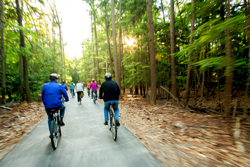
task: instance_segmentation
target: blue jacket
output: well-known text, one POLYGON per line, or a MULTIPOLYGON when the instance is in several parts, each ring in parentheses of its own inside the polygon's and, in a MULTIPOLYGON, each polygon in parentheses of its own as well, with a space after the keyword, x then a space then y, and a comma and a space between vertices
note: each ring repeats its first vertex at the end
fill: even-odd
POLYGON ((68 89, 65 83, 61 84, 67 91, 68 89))
POLYGON ((65 88, 61 87, 63 86, 59 84, 54 81, 52 81, 43 85, 41 96, 42 96, 42 100, 44 104, 45 108, 54 108, 62 106, 62 100, 61 102, 62 95, 64 96, 65 100, 65 101, 69 101, 69 99, 66 91, 65 88))

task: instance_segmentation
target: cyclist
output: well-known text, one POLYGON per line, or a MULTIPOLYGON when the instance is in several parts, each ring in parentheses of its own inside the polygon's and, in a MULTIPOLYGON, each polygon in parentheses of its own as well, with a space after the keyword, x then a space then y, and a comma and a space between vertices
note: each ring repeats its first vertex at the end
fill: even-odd
POLYGON ((57 80, 59 79, 58 75, 54 73, 52 73, 49 78, 50 78, 51 82, 47 83, 43 85, 42 92, 41 94, 43 103, 45 107, 45 110, 48 116, 48 121, 49 131, 51 131, 51 121, 53 120, 53 116, 49 111, 48 113, 48 109, 53 108, 59 108, 60 112, 61 119, 60 124, 62 126, 66 125, 65 124, 63 121, 64 116, 65 112, 65 106, 63 105, 61 100, 62 96, 62 94, 65 99, 65 101, 69 101, 69 99, 66 91, 65 88, 61 87, 63 86, 59 84, 57 84, 57 80))
POLYGON ((96 82, 95 83, 95 79, 92 79, 92 84, 91 82, 90 88, 92 88, 91 95, 91 99, 93 99, 93 92, 95 92, 97 97, 97 92, 98 86, 96 82))
POLYGON ((73 95, 74 96, 75 96, 74 89, 75 86, 72 81, 72 84, 70 86, 70 91, 73 95))
POLYGON ((66 85, 64 80, 63 80, 61 85, 65 88, 66 91, 68 91, 68 89, 67 85, 66 85))
POLYGON ((85 88, 85 83, 83 81, 83 88, 85 88))
POLYGON ((87 82, 86 87, 87 85, 88 97, 90 94, 90 84, 91 86, 90 82, 91 81, 87 82))
POLYGON ((105 76, 105 80, 101 85, 99 92, 99 98, 104 100, 104 118, 105 120, 104 125, 108 125, 108 120, 109 120, 108 116, 108 112, 110 108, 110 103, 115 103, 113 106, 114 111, 115 115, 115 118, 117 122, 117 126, 120 126, 119 119, 119 110, 118 105, 119 103, 120 89, 118 85, 115 81, 112 80, 112 76, 110 73, 106 73, 105 76))
POLYGON ((81 93, 83 93, 83 86, 81 82, 79 80, 78 83, 77 82, 75 89, 76 87, 77 96, 77 100, 79 103, 80 99, 79 97, 81 96, 81 93))

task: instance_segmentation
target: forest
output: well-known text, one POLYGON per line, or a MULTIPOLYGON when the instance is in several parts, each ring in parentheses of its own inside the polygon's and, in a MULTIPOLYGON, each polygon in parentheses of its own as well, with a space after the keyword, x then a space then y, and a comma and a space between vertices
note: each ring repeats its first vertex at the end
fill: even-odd
POLYGON ((121 88, 123 94, 135 94, 146 98, 148 103, 155 105, 159 99, 169 100, 173 103, 184 108, 193 108, 199 110, 208 110, 222 113, 228 118, 236 114, 241 114, 246 118, 250 107, 248 98, 250 77, 249 51, 250 39, 250 5, 248 0, 239 0, 235 1, 227 0, 203 0, 197 1, 175 0, 83 0, 89 7, 89 15, 91 22, 89 38, 82 40, 82 55, 78 58, 69 58, 64 50, 63 34, 61 26, 61 18, 54 0, 0 0, 1 10, 0 14, 1 52, 1 103, 4 104, 12 100, 29 102, 38 100, 43 84, 49 81, 49 75, 56 72, 60 77, 60 81, 65 80, 67 84, 78 81, 87 82, 94 78, 99 85, 104 81, 104 74, 108 72, 112 74, 113 78, 121 88), (216 106, 212 110, 205 102, 216 102, 216 106), (235 114, 236 107, 239 112, 235 114))

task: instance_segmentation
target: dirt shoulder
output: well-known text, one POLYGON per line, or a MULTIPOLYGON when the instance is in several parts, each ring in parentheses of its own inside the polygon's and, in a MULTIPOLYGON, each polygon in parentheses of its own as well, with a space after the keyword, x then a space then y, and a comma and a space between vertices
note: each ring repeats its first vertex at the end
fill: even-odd
MULTIPOLYGON (((168 103, 161 105, 152 106, 140 101, 120 101, 120 120, 123 125, 149 149, 151 153, 157 157, 164 165, 169 166, 239 166, 250 166, 250 144, 249 140, 250 134, 250 124, 242 121, 240 128, 240 140, 244 147, 245 152, 240 152, 237 148, 233 137, 234 129, 229 129, 224 117, 221 115, 194 113, 183 110, 168 103)), ((231 123, 234 127, 234 122, 231 123)))
POLYGON ((17 144, 34 128, 46 117, 46 113, 44 109, 44 107, 42 103, 35 102, 30 104, 26 103, 15 103, 10 106, 11 110, 0 109, 0 141, 0 159, 1 159, 17 144))

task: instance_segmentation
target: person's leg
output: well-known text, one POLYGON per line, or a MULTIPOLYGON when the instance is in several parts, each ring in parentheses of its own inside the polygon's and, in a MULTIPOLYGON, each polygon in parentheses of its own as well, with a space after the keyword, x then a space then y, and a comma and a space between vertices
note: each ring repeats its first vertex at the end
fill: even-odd
POLYGON ((105 121, 108 121, 109 119, 108 114, 109 108, 110 110, 109 102, 104 102, 105 106, 104 104, 104 117, 105 121))
POLYGON ((60 112, 60 117, 63 118, 64 118, 65 110, 66 107, 65 107, 63 103, 62 106, 59 108, 60 112))
POLYGON ((97 98, 97 90, 94 90, 96 98, 97 98))
POLYGON ((119 120, 119 110, 118 106, 119 102, 118 100, 116 100, 112 102, 116 102, 115 103, 113 106, 114 111, 115 115, 115 119, 118 120, 119 120))
POLYGON ((91 98, 93 98, 93 90, 91 90, 91 98))
POLYGON ((51 132, 51 121, 53 120, 53 116, 49 111, 48 113, 46 109, 44 110, 46 111, 48 118, 48 124, 50 134, 51 132))

